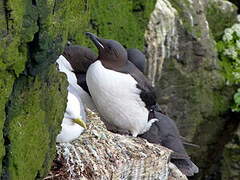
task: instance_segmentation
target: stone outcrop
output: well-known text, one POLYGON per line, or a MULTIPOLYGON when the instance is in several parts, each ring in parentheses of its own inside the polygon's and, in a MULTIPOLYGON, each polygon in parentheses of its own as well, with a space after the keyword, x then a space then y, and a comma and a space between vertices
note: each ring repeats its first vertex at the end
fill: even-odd
POLYGON ((171 118, 175 120, 183 136, 195 143, 200 145, 200 149, 193 149, 192 154, 195 160, 196 164, 200 166, 200 173, 199 178, 204 177, 209 177, 213 174, 219 175, 219 164, 224 145, 230 140, 230 134, 226 134, 226 139, 221 135, 228 126, 233 131, 235 129, 231 127, 239 123, 238 121, 230 110, 233 94, 235 91, 234 87, 226 86, 225 80, 221 72, 221 68, 218 61, 217 52, 215 46, 216 42, 226 28, 236 21, 237 9, 234 5, 227 1, 219 0, 210 1, 206 0, 186 0, 182 1, 172 0, 158 0, 155 8, 151 15, 147 31, 145 35, 147 47, 146 50, 148 61, 147 73, 153 85, 155 85, 159 103, 162 108, 171 118))
POLYGON ((187 180, 186 176, 179 171, 174 164, 170 163, 170 156, 171 152, 170 150, 159 145, 154 145, 149 143, 145 140, 140 138, 136 138, 129 136, 125 136, 112 133, 108 131, 103 123, 97 115, 91 112, 90 111, 88 118, 91 121, 87 124, 88 128, 79 138, 71 143, 63 143, 57 144, 57 157, 50 173, 45 179, 87 179, 91 180, 104 179, 135 179, 140 180, 145 179, 152 180, 150 179, 171 180, 187 180))

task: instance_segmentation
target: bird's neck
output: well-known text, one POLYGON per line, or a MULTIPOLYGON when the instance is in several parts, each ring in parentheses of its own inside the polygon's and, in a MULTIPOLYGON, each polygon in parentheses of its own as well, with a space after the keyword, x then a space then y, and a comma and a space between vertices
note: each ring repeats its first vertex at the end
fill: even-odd
POLYGON ((126 62, 124 61, 118 61, 108 60, 104 60, 100 59, 101 62, 104 67, 108 69, 118 71, 127 64, 127 60, 126 62))

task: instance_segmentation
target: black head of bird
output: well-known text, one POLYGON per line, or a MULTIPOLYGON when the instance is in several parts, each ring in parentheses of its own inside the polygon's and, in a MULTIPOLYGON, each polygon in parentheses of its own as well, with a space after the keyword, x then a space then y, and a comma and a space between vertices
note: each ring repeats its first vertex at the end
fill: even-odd
POLYGON ((128 61, 127 51, 125 49, 120 43, 114 40, 111 40, 100 38, 95 35, 91 33, 87 32, 86 35, 87 36, 90 38, 98 49, 99 53, 98 60, 100 60, 104 66, 108 68, 113 69, 116 67, 120 67, 126 64, 128 61))
POLYGON ((91 49, 84 47, 76 45, 75 46, 71 45, 68 45, 64 50, 63 55, 68 61, 71 65, 75 73, 86 73, 86 72, 88 68, 97 58, 97 56, 91 49))

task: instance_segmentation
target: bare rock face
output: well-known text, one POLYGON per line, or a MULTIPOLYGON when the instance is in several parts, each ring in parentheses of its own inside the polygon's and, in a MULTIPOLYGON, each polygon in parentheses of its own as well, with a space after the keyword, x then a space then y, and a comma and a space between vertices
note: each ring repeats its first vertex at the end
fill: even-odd
POLYGON ((216 173, 219 164, 219 159, 223 150, 223 146, 227 143, 228 139, 226 137, 219 140, 227 124, 226 116, 232 117, 226 113, 231 113, 229 110, 234 89, 233 87, 227 87, 219 65, 216 48, 215 47, 216 41, 220 36, 226 27, 232 24, 236 18, 237 10, 235 6, 229 2, 221 0, 214 0, 210 1, 206 0, 158 0, 154 10, 151 15, 147 30, 145 36, 147 46, 146 51, 148 60, 147 73, 156 89, 158 101, 161 107, 170 117, 176 121, 182 135, 202 147, 196 150, 191 153, 200 169, 200 176, 206 177, 212 173, 216 173), (214 164, 218 164, 213 169, 214 164), (207 162, 211 159, 211 163, 207 162))
POLYGON ((128 178, 139 180, 143 179, 180 180, 187 180, 186 176, 181 173, 169 160, 171 152, 170 150, 159 145, 152 144, 140 138, 136 138, 129 136, 124 136, 112 133, 108 131, 103 123, 97 115, 92 112, 89 116, 90 122, 87 129, 80 137, 80 138, 71 143, 62 143, 57 145, 57 156, 51 172, 45 179, 95 179, 130 179, 128 178))
POLYGON ((211 35, 207 18, 205 11, 204 1, 186 1, 187 3, 168 0, 159 0, 151 16, 147 31, 145 35, 147 44, 148 68, 147 66, 148 77, 152 80, 152 84, 156 86, 158 97, 158 101, 170 116, 177 120, 177 122, 184 135, 191 139, 194 137, 197 127, 206 117, 213 116, 217 116, 220 112, 224 112, 227 108, 229 97, 220 98, 218 95, 223 93, 221 89, 225 86, 224 79, 220 74, 219 67, 217 63, 217 54, 215 48, 215 42, 211 35), (221 93, 216 92, 221 91, 221 93))

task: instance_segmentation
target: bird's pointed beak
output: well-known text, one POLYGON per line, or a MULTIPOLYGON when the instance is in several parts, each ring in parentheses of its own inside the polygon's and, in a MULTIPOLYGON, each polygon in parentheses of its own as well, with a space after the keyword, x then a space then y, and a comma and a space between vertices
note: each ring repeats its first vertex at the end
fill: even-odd
POLYGON ((95 35, 89 32, 86 32, 85 35, 90 38, 98 49, 104 49, 104 46, 99 38, 95 35))
POLYGON ((82 119, 78 118, 74 119, 73 118, 73 122, 80 125, 81 126, 86 129, 87 128, 86 124, 82 119))

